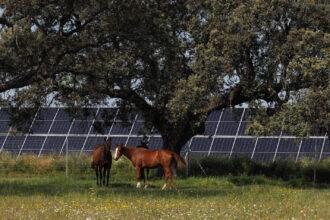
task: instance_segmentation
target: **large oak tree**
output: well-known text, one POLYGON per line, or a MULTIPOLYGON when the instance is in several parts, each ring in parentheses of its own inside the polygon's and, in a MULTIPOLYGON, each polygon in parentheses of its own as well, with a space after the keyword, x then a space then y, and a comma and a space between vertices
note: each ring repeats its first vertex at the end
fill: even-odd
POLYGON ((3 98, 2 102, 22 111, 28 107, 35 109, 49 102, 49 97, 65 105, 79 107, 103 103, 112 98, 116 98, 116 104, 125 112, 139 110, 143 115, 149 127, 154 127, 163 137, 164 147, 178 151, 194 135, 202 132, 205 119, 211 111, 246 103, 255 104, 261 101, 279 112, 284 111, 284 104, 294 99, 297 92, 309 90, 320 91, 329 86, 329 21, 330 5, 309 3, 305 1, 259 0, 239 1, 214 0, 194 1, 151 0, 113 1, 92 0, 88 1, 71 0, 50 1, 5 0, 0 3, 1 10, 0 23, 0 92, 11 91, 3 98))

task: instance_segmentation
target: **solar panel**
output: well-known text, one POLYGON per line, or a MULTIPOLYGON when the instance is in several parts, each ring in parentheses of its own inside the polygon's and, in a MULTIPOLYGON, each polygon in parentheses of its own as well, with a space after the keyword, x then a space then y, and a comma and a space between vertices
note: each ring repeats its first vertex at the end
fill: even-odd
MULTIPOLYGON (((300 147, 300 139, 296 138, 287 138, 282 137, 278 143, 279 138, 263 137, 258 138, 257 144, 255 144, 255 138, 247 137, 245 131, 248 124, 248 117, 251 109, 227 109, 211 112, 206 120, 204 134, 196 136, 182 148, 181 153, 187 152, 189 143, 192 155, 195 154, 201 156, 224 156, 228 157, 232 149, 232 157, 251 156, 254 149, 253 159, 264 161, 272 161, 276 150, 276 160, 288 158, 293 159, 307 157, 316 158, 324 158, 330 155, 330 149, 328 137, 324 143, 324 137, 316 138, 303 139, 300 147), (232 148, 235 137, 237 137, 233 149, 232 148), (209 152, 211 144, 212 146, 211 151, 209 152)), ((105 117, 110 123, 115 120, 115 123, 105 126, 101 134, 108 135, 111 127, 111 134, 113 139, 112 147, 117 143, 121 143, 131 145, 136 145, 140 144, 143 134, 149 132, 143 129, 144 121, 142 113, 131 113, 129 117, 131 124, 125 123, 120 120, 121 112, 113 108, 96 108, 82 109, 80 117, 88 119, 84 121, 80 118, 73 119, 63 108, 43 108, 39 110, 38 116, 32 125, 31 133, 27 138, 21 153, 38 153, 43 146, 41 153, 44 154, 53 153, 58 154, 62 149, 64 141, 68 135, 69 149, 70 152, 79 152, 83 148, 85 152, 91 151, 95 144, 104 142, 103 136, 100 137, 92 125, 95 118, 97 123, 102 123, 105 117)), ((9 135, 6 143, 5 140, 9 130, 8 122, 9 118, 8 108, 2 108, 0 111, 0 147, 3 146, 3 150, 18 153, 26 136, 13 136, 9 135)), ((163 146, 163 141, 159 136, 150 138, 149 145, 151 149, 160 148, 163 146)), ((282 136, 290 133, 283 131, 282 136)), ((282 132, 278 131, 278 135, 282 132)))
POLYGON ((219 110, 215 110, 217 111, 212 111, 208 116, 207 120, 205 121, 213 121, 217 122, 219 120, 221 113, 221 111, 219 110))
POLYGON ((223 122, 221 121, 220 123, 217 131, 217 135, 236 135, 237 130, 239 125, 239 122, 223 122))
POLYGON ((250 111, 251 110, 246 108, 244 112, 244 114, 242 118, 242 121, 248 121, 249 119, 250 111))
POLYGON ((34 136, 28 136, 23 146, 22 150, 25 151, 33 151, 31 150, 38 151, 38 154, 42 146, 43 142, 45 138, 46 137, 34 136))
POLYGON ((245 132, 248 125, 248 122, 243 122, 245 121, 241 122, 239 130, 238 135, 246 135, 245 132))
POLYGON ((132 133, 130 133, 136 135, 143 134, 143 124, 145 123, 141 122, 136 122, 135 121, 134 126, 132 130, 132 133))
POLYGON ((62 147, 65 140, 65 137, 62 137, 48 136, 45 142, 44 147, 41 153, 44 154, 56 154, 60 153, 62 147))
POLYGON ((52 123, 52 121, 47 121, 35 120, 32 126, 31 131, 32 133, 41 134, 47 134, 49 130, 52 123))
POLYGON ((149 145, 148 143, 149 149, 158 149, 162 147, 163 146, 163 142, 162 138, 158 137, 151 137, 149 141, 149 145))
POLYGON ((218 122, 206 122, 205 125, 204 135, 214 135, 215 133, 218 122))
POLYGON ((278 141, 278 138, 259 138, 258 141, 255 152, 258 153, 264 153, 275 152, 276 150, 277 145, 278 141))
MULTIPOLYGON (((85 141, 86 137, 68 137, 68 150, 71 151, 76 151, 80 152, 80 151, 82 148, 85 141)), ((63 149, 62 154, 64 150, 65 149, 63 149)))
POLYGON ((70 121, 54 121, 54 122, 51 129, 50 133, 53 134, 67 134, 71 125, 72 122, 70 121))
POLYGON ((84 150, 87 151, 91 151, 93 150, 95 145, 100 144, 104 144, 105 140, 104 142, 104 137, 88 137, 88 138, 85 145, 84 150))
POLYGON ((9 119, 10 113, 9 115, 8 109, 4 108, 3 108, 1 109, 0 110, 0 120, 9 120, 9 119))
POLYGON ((128 135, 131 129, 132 125, 126 124, 128 123, 119 122, 115 122, 113 125, 113 127, 111 131, 111 134, 114 135, 128 135))
POLYGON ((8 151, 15 150, 20 150, 23 142, 25 138, 25 136, 8 136, 8 137, 4 145, 4 148, 3 149, 8 151))
POLYGON ((324 143, 323 152, 326 153, 330 153, 330 142, 328 138, 327 137, 324 143))
POLYGON ((241 118, 243 112, 243 108, 237 109, 239 108, 234 109, 236 108, 232 109, 226 108, 226 110, 225 108, 222 116, 221 121, 234 121, 239 122, 241 118))
POLYGON ((234 138, 215 138, 212 147, 212 152, 219 152, 230 153, 232 145, 234 141, 234 138))
POLYGON ((42 108, 39 112, 37 117, 39 121, 40 120, 53 120, 55 116, 57 111, 58 111, 58 108, 42 108))
POLYGON ((58 111, 57 115, 55 119, 56 120, 68 120, 66 121, 72 120, 72 117, 67 113, 69 112, 66 112, 64 108, 60 108, 58 111))
POLYGON ((255 142, 256 140, 252 138, 239 138, 237 139, 236 140, 235 145, 233 150, 234 154, 243 153, 247 153, 251 155, 253 151, 255 144, 255 142))
POLYGON ((9 121, 0 121, 0 133, 8 133, 9 129, 9 121))
POLYGON ((193 140, 190 146, 190 150, 193 151, 201 151, 208 152, 210 147, 211 141, 212 143, 212 138, 193 138, 193 140))
POLYGON ((6 138, 6 136, 0 136, 0 152, 1 150, 3 145, 6 138))
MULTIPOLYGON (((299 153, 299 159, 307 158, 314 159, 319 159, 321 153, 324 140, 324 138, 310 138, 306 139, 303 139, 302 142, 301 149, 299 153)), ((323 150, 323 154, 326 147, 326 145, 324 145, 323 150)), ((323 158, 322 156, 321 154, 321 158, 323 158)))
POLYGON ((94 126, 92 126, 92 128, 90 132, 90 134, 105 134, 107 135, 109 133, 111 126, 112 125, 108 126, 102 125, 101 131, 103 132, 101 132, 96 130, 94 126))
POLYGON ((325 139, 308 138, 310 139, 303 139, 301 148, 300 152, 303 153, 312 153, 316 151, 316 152, 320 152, 322 147, 323 141, 325 139))
POLYGON ((284 139, 282 138, 279 145, 278 152, 281 153, 288 152, 293 153, 297 153, 299 149, 300 141, 299 139, 294 139, 292 138, 288 139, 284 139))
POLYGON ((142 140, 143 140, 143 137, 130 137, 127 144, 129 146, 136 146, 140 145, 142 140))
POLYGON ((125 136, 121 137, 111 137, 112 139, 111 146, 112 144, 112 149, 114 149, 116 144, 125 144, 127 140, 127 137, 125 136))
POLYGON ((91 127, 92 123, 92 121, 74 121, 74 122, 70 131, 70 134, 88 134, 89 131, 91 127))

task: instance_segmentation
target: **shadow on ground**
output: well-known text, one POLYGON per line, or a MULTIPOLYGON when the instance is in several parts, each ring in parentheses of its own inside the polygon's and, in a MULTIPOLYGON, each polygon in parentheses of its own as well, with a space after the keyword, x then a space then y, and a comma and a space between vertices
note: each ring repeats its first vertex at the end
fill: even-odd
POLYGON ((0 179, 0 196, 30 196, 34 195, 47 196, 63 196, 77 193, 100 197, 106 197, 115 195, 124 196, 145 196, 166 198, 167 197, 198 197, 223 196, 231 192, 227 189, 222 189, 195 187, 183 186, 177 185, 177 189, 161 191, 160 186, 151 184, 148 189, 135 189, 135 182, 112 182, 109 187, 100 187, 95 185, 94 181, 67 179, 53 179, 48 178, 30 179, 22 179, 0 179))

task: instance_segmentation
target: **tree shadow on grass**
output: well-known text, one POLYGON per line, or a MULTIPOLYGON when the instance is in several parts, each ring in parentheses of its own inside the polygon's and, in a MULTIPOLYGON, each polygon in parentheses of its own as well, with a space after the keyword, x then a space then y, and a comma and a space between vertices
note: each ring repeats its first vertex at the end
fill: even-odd
POLYGON ((64 196, 70 194, 78 194, 94 196, 104 198, 117 195, 122 196, 147 197, 159 197, 163 198, 182 197, 201 197, 224 196, 230 191, 221 189, 206 189, 195 187, 178 186, 177 189, 167 190, 162 191, 160 187, 153 185, 147 189, 136 189, 134 183, 124 182, 111 182, 109 187, 103 187, 97 186, 93 181, 85 181, 70 179, 60 179, 62 180, 47 178, 35 180, 26 180, 22 179, 14 180, 0 180, 0 196, 22 196, 22 197, 35 195, 46 196, 64 196))
POLYGON ((313 188, 322 189, 326 189, 330 188, 330 184, 319 184, 313 185, 313 183, 309 181, 304 180, 300 178, 293 178, 289 180, 276 179, 272 179, 262 176, 246 176, 242 175, 244 176, 233 176, 227 179, 236 186, 262 185, 277 186, 292 188, 295 189, 308 189, 313 188))

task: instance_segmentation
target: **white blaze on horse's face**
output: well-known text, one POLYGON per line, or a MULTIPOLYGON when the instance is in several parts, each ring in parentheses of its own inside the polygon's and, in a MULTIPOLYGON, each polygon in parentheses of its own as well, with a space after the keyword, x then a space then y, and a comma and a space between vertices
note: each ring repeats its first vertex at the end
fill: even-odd
POLYGON ((118 160, 119 159, 118 150, 119 152, 118 147, 116 147, 115 152, 115 158, 113 159, 118 160))

